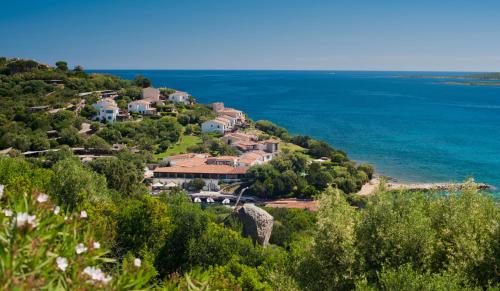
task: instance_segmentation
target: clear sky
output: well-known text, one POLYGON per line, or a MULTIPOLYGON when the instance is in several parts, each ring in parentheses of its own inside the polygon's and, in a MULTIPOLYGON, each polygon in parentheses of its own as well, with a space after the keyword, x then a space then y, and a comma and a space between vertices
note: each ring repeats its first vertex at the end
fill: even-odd
POLYGON ((289 0, 162 0, 118 0, 114 1, 96 0, 0 0, 0 56, 32 58, 42 62, 53 63, 58 60, 67 60, 71 65, 80 64, 89 69, 319 69, 345 70, 387 70, 500 71, 500 0, 494 0, 392 0, 299 1, 289 0))

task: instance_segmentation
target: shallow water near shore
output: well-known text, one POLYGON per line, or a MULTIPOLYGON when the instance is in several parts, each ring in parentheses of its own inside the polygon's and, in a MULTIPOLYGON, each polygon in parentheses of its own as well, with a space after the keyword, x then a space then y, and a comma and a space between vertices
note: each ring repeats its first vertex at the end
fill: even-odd
POLYGON ((243 110, 254 120, 267 119, 288 129, 291 133, 309 135, 326 141, 335 147, 346 151, 353 160, 372 162, 380 174, 396 178, 398 182, 460 182, 469 177, 473 177, 478 181, 500 187, 500 87, 452 85, 444 84, 455 79, 410 78, 414 75, 463 75, 468 73, 378 72, 315 71, 192 71, 144 70, 108 70, 99 72, 107 72, 130 80, 139 74, 151 79, 156 87, 166 86, 190 92, 201 104, 222 101, 227 105, 243 110))

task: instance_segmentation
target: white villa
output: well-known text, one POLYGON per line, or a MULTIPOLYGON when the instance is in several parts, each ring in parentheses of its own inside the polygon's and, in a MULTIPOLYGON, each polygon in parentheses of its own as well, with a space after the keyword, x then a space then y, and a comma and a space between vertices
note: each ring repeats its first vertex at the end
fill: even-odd
POLYGON ((107 98, 109 99, 104 99, 99 101, 94 104, 93 105, 93 106, 98 112, 97 118, 99 121, 114 122, 119 114, 119 109, 116 103, 113 99, 107 98))
POLYGON ((129 103, 128 106, 128 111, 143 114, 154 114, 157 110, 151 106, 151 102, 143 99, 144 100, 137 100, 129 103))
POLYGON ((233 128, 234 124, 231 120, 222 117, 218 117, 218 118, 211 120, 206 121, 202 123, 201 128, 202 132, 205 133, 215 132, 218 133, 226 133, 224 132, 229 131, 233 128))
POLYGON ((186 104, 186 105, 190 103, 189 98, 190 95, 188 93, 180 91, 176 91, 168 96, 168 100, 173 102, 175 103, 179 103, 186 104))
POLYGON ((241 125, 245 123, 246 121, 245 115, 242 111, 234 109, 235 108, 226 108, 222 102, 217 102, 212 104, 212 108, 217 115, 218 116, 222 116, 226 117, 227 116, 231 117, 235 119, 237 124, 241 125))
POLYGON ((152 102, 156 103, 160 101, 160 90, 156 88, 150 87, 146 87, 148 88, 143 88, 142 93, 143 99, 147 99, 152 101, 152 102))

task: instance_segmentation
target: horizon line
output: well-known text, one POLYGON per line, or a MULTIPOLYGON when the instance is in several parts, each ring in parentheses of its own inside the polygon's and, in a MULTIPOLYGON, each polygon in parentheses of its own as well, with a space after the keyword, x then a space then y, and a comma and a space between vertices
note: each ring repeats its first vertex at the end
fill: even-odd
POLYGON ((496 71, 465 70, 411 70, 407 69, 397 70, 369 69, 274 69, 252 68, 238 68, 240 69, 232 68, 170 68, 166 69, 162 68, 154 68, 156 69, 148 68, 93 68, 85 69, 84 67, 84 71, 104 71, 108 70, 117 71, 130 71, 134 70, 141 71, 291 71, 330 72, 418 72, 453 73, 496 73, 500 72, 500 70, 496 71))

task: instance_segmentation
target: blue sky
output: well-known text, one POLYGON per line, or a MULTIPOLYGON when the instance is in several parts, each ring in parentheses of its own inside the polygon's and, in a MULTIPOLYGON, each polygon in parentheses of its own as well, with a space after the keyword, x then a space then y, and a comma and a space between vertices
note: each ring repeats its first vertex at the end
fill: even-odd
POLYGON ((89 69, 318 69, 347 70, 426 70, 449 71, 500 71, 500 1, 396 0, 304 1, 284 0, 180 0, 172 1, 128 0, 112 1, 0 0, 0 56, 34 58, 45 63, 53 63, 58 60, 67 60, 71 65, 80 64, 89 69))

